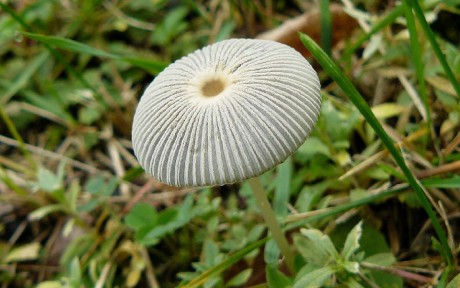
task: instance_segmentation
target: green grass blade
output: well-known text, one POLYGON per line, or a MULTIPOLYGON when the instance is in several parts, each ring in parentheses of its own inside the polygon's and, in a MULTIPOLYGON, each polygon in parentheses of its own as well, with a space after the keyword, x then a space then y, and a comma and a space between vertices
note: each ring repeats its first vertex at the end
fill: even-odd
POLYGON ((5 122, 6 126, 13 137, 19 144, 19 148, 27 160, 34 171, 37 169, 37 166, 26 147, 25 143, 23 139, 20 135, 13 122, 4 109, 4 105, 0 105, 0 118, 5 122))
POLYGON ((79 53, 87 54, 98 57, 104 57, 114 59, 119 59, 120 57, 118 55, 106 52, 76 41, 62 37, 54 36, 50 36, 41 34, 25 32, 22 32, 23 35, 31 39, 44 43, 46 43, 60 49, 66 50, 79 53))
POLYGON ((269 238, 265 238, 255 242, 236 252, 225 260, 217 265, 207 270, 201 274, 196 278, 192 280, 188 283, 178 287, 190 288, 199 287, 212 277, 221 273, 226 269, 230 267, 234 264, 240 260, 246 255, 252 251, 262 246, 269 238))
POLYGON ((427 179, 421 182, 427 187, 430 187, 444 189, 459 189, 460 187, 460 177, 454 177, 452 178, 437 178, 427 179))
POLYGON ((320 0, 321 30, 321 43, 324 51, 329 55, 331 55, 332 39, 332 18, 330 9, 329 4, 329 0, 320 0))
POLYGON ((144 69, 150 73, 153 74, 157 74, 164 70, 167 66, 167 64, 163 62, 155 60, 150 59, 146 59, 135 57, 121 57, 120 60, 131 64, 134 66, 144 69))
POLYGON ((415 192, 421 204, 427 213, 438 236, 443 249, 442 253, 447 262, 451 268, 453 264, 453 258, 451 250, 448 243, 447 238, 435 213, 423 190, 414 176, 406 164, 404 159, 394 144, 392 140, 387 134, 361 95, 340 69, 333 61, 311 38, 306 35, 301 33, 300 38, 304 45, 312 54, 324 69, 341 88, 350 99, 374 130, 393 157, 395 161, 407 178, 410 185, 415 192))
POLYGON ((4 94, 0 96, 0 105, 3 105, 9 101, 15 94, 29 83, 33 75, 45 62, 49 58, 49 53, 45 51, 41 53, 37 56, 31 61, 27 63, 26 68, 21 71, 19 76, 13 82, 8 85, 7 90, 4 94))
POLYGON ((424 75, 424 67, 422 58, 422 54, 420 49, 420 45, 418 42, 418 36, 414 18, 410 4, 407 0, 403 0, 403 3, 409 34, 412 59, 416 69, 416 74, 419 86, 419 95, 421 99, 424 106, 428 127, 432 128, 431 121, 430 110, 429 108, 427 95, 426 86, 424 75))
POLYGON ((409 0, 409 3, 411 3, 416 16, 420 24, 432 47, 446 74, 446 75, 454 88, 458 96, 460 97, 460 86, 457 80, 454 75, 452 70, 448 64, 445 57, 442 52, 435 38, 435 36, 430 27, 424 16, 423 12, 418 2, 419 1, 409 0))
POLYGON ((126 57, 112 53, 107 52, 73 40, 67 38, 55 36, 50 36, 36 33, 22 32, 23 35, 34 40, 38 41, 57 48, 82 54, 87 54, 92 56, 106 58, 123 61, 131 64, 134 66, 144 69, 153 74, 157 74, 163 70, 168 64, 162 62, 150 59, 145 59, 134 57, 126 57))

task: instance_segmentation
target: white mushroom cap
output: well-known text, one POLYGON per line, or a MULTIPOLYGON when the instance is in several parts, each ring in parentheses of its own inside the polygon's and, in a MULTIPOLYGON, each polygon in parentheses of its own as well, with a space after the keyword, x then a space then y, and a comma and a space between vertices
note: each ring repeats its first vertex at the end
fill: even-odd
POLYGON ((207 46, 188 55, 173 63, 157 76, 144 93, 134 116, 132 135, 134 151, 142 167, 157 180, 175 186, 208 186, 234 183, 259 175, 284 161, 305 141, 318 118, 321 103, 320 84, 316 73, 302 55, 290 47, 274 41, 246 39, 231 39, 207 46))

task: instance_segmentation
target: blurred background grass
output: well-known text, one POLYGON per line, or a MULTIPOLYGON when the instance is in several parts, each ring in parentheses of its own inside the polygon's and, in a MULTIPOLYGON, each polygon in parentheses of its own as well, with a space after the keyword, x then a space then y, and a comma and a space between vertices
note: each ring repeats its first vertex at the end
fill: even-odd
MULTIPOLYGON (((381 287, 423 287, 435 283, 445 267, 437 242, 430 239, 435 234, 415 194, 405 184, 405 178, 369 125, 344 94, 301 45, 296 30, 289 29, 290 23, 322 44, 356 86, 393 140, 399 142, 406 162, 422 183, 445 229, 455 260, 458 250, 460 183, 460 104, 457 80, 460 74, 458 1, 425 1, 421 7, 453 75, 446 72, 420 19, 408 19, 406 11, 394 1, 377 0, 373 1, 97 1, 18 0, 0 2, 0 170, 0 283, 5 287, 84 287, 173 287, 189 281, 205 282, 204 287, 242 287, 266 283, 272 287, 296 281, 284 275, 263 239, 266 231, 247 184, 201 189, 176 189, 157 182, 143 173, 132 153, 130 135, 133 114, 142 91, 167 64, 207 44, 232 37, 265 38, 281 41, 294 47, 311 60, 322 80, 323 106, 319 122, 311 137, 290 160, 260 177, 272 198, 289 193, 288 203, 279 204, 278 211, 289 211, 289 216, 282 218, 293 227, 292 234, 297 236, 299 227, 321 229, 340 250, 348 233, 360 220, 364 221, 359 250, 368 258, 360 258, 364 279, 349 272, 337 276, 340 281, 355 277, 366 284, 381 287), (384 255, 377 268, 369 264, 372 255, 384 255)), ((299 269, 309 260, 298 240, 295 244, 304 258, 298 265, 299 269)))

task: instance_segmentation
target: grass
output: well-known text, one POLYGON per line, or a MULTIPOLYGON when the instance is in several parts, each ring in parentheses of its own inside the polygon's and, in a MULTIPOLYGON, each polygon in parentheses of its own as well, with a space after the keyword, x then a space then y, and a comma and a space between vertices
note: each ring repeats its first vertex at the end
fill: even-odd
POLYGON ((116 3, 87 0, 76 3, 41 1, 0 1, 0 152, 0 281, 3 287, 246 287, 303 287, 305 282, 319 286, 370 287, 455 287, 458 273, 458 222, 460 178, 460 100, 458 42, 447 33, 450 23, 443 17, 458 14, 458 7, 439 1, 423 2, 408 0, 392 8, 384 1, 365 2, 358 8, 349 1, 342 2, 360 26, 347 36, 334 35, 329 1, 318 1, 318 7, 284 1, 215 1, 213 7, 202 1, 185 1, 171 4, 167 1, 120 1, 116 3), (261 176, 259 185, 266 191, 273 209, 289 240, 288 248, 295 251, 290 269, 280 264, 280 251, 269 235, 248 182, 237 185, 199 189, 181 189, 165 186, 146 175, 133 155, 130 140, 132 117, 139 98, 148 83, 169 63, 206 44, 232 37, 252 37, 310 9, 318 9, 323 15, 314 23, 321 32, 321 49, 307 34, 298 36, 313 57, 309 59, 319 73, 322 84, 323 105, 319 121, 311 136, 289 160, 261 176))

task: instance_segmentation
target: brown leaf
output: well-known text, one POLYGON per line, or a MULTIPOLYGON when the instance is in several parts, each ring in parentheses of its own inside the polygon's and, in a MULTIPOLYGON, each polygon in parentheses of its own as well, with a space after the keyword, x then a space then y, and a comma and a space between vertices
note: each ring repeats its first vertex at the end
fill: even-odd
MULTIPOLYGON (((316 8, 297 17, 286 21, 280 26, 274 29, 270 30, 258 35, 256 38, 276 41, 291 46, 305 56, 311 56, 308 50, 304 47, 299 38, 298 31, 306 34, 313 38, 318 43, 320 43, 321 33, 321 20, 319 8, 316 8)), ((330 8, 332 16, 333 28, 333 45, 335 45, 342 40, 351 36, 352 33, 357 24, 356 20, 344 12, 342 6, 335 4, 331 4, 330 8)))

